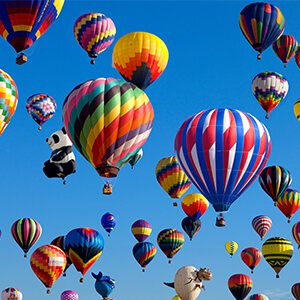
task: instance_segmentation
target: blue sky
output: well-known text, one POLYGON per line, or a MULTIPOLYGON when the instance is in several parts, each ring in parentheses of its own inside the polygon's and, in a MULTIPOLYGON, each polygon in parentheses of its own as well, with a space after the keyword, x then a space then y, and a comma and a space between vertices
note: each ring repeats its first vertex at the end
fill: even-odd
MULTIPOLYGON (((290 224, 261 188, 257 180, 252 185, 231 207, 226 216, 227 226, 219 229, 214 225, 216 214, 211 205, 201 219, 202 227, 191 243, 186 235, 184 246, 175 256, 171 265, 158 247, 156 241, 157 234, 163 229, 174 228, 182 231, 180 224, 185 215, 180 206, 173 208, 171 200, 158 184, 155 177, 155 166, 160 159, 174 154, 174 138, 181 124, 191 115, 209 108, 235 108, 252 114, 265 124, 271 136, 272 148, 267 165, 282 165, 289 170, 293 178, 291 188, 298 189, 300 178, 299 170, 300 125, 293 113, 294 102, 299 98, 300 71, 292 57, 286 69, 270 47, 263 53, 260 62, 256 58, 257 54, 242 35, 238 23, 239 13, 249 1, 66 1, 60 16, 49 29, 27 52, 28 62, 21 66, 15 64, 15 51, 4 39, 0 40, 1 68, 12 76, 19 90, 19 103, 15 114, 0 139, 2 196, 1 201, 2 211, 0 225, 2 232, 0 243, 0 290, 12 286, 22 291, 24 300, 59 299, 61 292, 68 289, 76 291, 81 299, 100 299, 94 288, 94 280, 89 273, 101 271, 116 280, 116 288, 110 296, 117 300, 131 300, 170 299, 175 295, 175 291, 163 285, 163 281, 172 282, 176 272, 181 266, 209 267, 213 274, 213 279, 205 284, 207 290, 201 292, 199 299, 213 300, 220 299, 228 300, 233 298, 227 287, 228 277, 240 272, 251 276, 253 283, 252 293, 263 293, 273 300, 293 299, 290 290, 292 285, 300 281, 299 268, 300 259, 297 247, 291 236, 292 225, 299 220, 299 211, 292 218, 290 224), (88 12, 102 12, 113 20, 117 29, 115 41, 125 34, 134 31, 150 32, 160 37, 167 45, 170 56, 166 71, 146 91, 155 113, 153 130, 143 148, 144 156, 133 171, 127 164, 120 171, 111 196, 102 195, 103 182, 91 165, 74 149, 78 171, 67 178, 67 184, 63 185, 60 179, 48 179, 42 172, 43 162, 49 159, 51 151, 45 140, 53 132, 62 127, 62 103, 74 86, 87 80, 102 77, 121 78, 117 71, 110 66, 114 43, 104 52, 100 54, 93 66, 89 63, 90 59, 77 43, 72 32, 74 22, 79 16, 88 12), (45 294, 46 289, 31 270, 28 258, 24 260, 22 252, 11 236, 10 227, 17 219, 26 217, 35 218, 44 229, 41 237, 29 253, 29 257, 38 246, 50 243, 54 238, 78 227, 90 227, 99 231, 105 239, 104 253, 87 273, 83 284, 79 283, 80 274, 71 265, 65 277, 60 277, 53 286, 50 296, 45 294), (295 254, 280 274, 280 279, 275 279, 275 273, 263 258, 252 275, 240 257, 240 252, 247 247, 261 248, 262 242, 251 226, 252 219, 259 214, 266 214, 272 219, 273 225, 266 237, 280 236, 292 241, 295 254), (264 119, 265 113, 251 92, 251 80, 262 71, 276 71, 287 78, 290 88, 287 96, 271 114, 269 120, 264 119), (130 230, 132 223, 141 217, 151 223, 153 230, 148 240, 157 245, 157 255, 143 274, 132 254, 132 248, 136 242, 130 230), (25 106, 26 98, 35 93, 47 93, 56 100, 58 107, 55 116, 44 124, 41 132, 37 130, 37 125, 28 115, 25 106), (117 224, 109 239, 101 224, 101 216, 109 210, 116 216, 117 224), (240 247, 231 260, 223 245, 230 240, 236 241, 240 247)), ((300 42, 299 1, 272 1, 282 12, 286 20, 285 34, 291 34, 300 42)), ((192 186, 187 193, 197 192, 196 188, 192 186)))

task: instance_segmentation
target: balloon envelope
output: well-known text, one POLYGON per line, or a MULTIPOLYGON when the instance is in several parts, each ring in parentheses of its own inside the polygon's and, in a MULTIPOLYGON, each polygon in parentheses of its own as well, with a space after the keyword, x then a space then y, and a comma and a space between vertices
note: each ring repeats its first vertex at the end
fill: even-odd
POLYGON ((270 299, 266 296, 262 294, 254 294, 250 296, 249 296, 248 300, 268 300, 270 299))
POLYGON ((76 292, 69 290, 65 290, 67 291, 62 292, 61 296, 61 300, 78 300, 78 294, 76 292))
POLYGON ((273 44, 272 46, 273 50, 275 53, 283 63, 287 63, 293 56, 296 48, 298 44, 294 37, 290 35, 281 35, 273 44))
POLYGON ((238 248, 238 244, 236 242, 232 241, 228 241, 225 245, 225 248, 226 250, 230 255, 232 258, 232 255, 236 252, 238 248))
POLYGON ((131 158, 129 161, 129 163, 132 167, 133 168, 135 164, 137 164, 138 161, 142 158, 143 154, 143 150, 141 149, 139 149, 131 158))
POLYGON ((250 277, 244 274, 235 274, 230 277, 228 281, 228 287, 230 291, 236 300, 241 300, 245 299, 247 295, 248 295, 252 288, 253 283, 250 277))
POLYGON ((298 120, 299 122, 300 120, 300 99, 299 99, 295 102, 294 107, 294 113, 296 117, 298 120))
POLYGON ((149 242, 138 242, 138 243, 134 245, 132 252, 133 252, 133 255, 138 263, 140 264, 142 268, 144 268, 152 261, 155 256, 156 252, 156 248, 155 245, 149 242))
POLYGON ((300 246, 300 222, 298 222, 294 224, 291 231, 292 235, 292 236, 294 240, 297 243, 298 247, 299 250, 300 246))
POLYGON ((300 300, 300 283, 296 283, 292 286, 291 290, 292 294, 295 298, 296 300, 300 300))
POLYGON ((253 273, 254 268, 256 267, 261 260, 262 254, 259 249, 253 247, 249 247, 242 250, 241 254, 241 258, 243 261, 252 271, 251 273, 253 273))
POLYGON ((181 223, 183 229, 187 234, 190 238, 191 241, 193 237, 200 229, 201 227, 201 222, 198 218, 198 220, 193 220, 192 218, 188 217, 187 217, 183 219, 181 223))
POLYGON ((279 198, 276 203, 276 205, 281 212, 287 217, 288 221, 290 223, 290 219, 300 207, 300 196, 298 191, 297 190, 288 188, 279 198))
POLYGON ((1 296, 1 300, 22 300, 22 294, 18 289, 10 287, 2 291, 1 296))
POLYGON ((209 205, 209 203, 204 196, 201 195, 197 193, 193 193, 187 195, 182 199, 181 204, 183 210, 188 216, 194 220, 198 219, 204 214, 207 209, 209 205))
POLYGON ((132 224, 131 229, 132 233, 134 236, 138 241, 139 242, 145 241, 151 233, 152 232, 152 228, 150 223, 145 220, 141 219, 136 221, 132 224))
POLYGON ((104 214, 101 219, 101 224, 105 230, 109 233, 113 230, 116 224, 116 220, 113 214, 112 214, 108 212, 104 214))
POLYGON ((261 238, 261 241, 265 235, 270 229, 272 225, 272 221, 269 217, 260 215, 262 216, 260 216, 255 217, 252 221, 252 226, 253 228, 258 234, 261 238))

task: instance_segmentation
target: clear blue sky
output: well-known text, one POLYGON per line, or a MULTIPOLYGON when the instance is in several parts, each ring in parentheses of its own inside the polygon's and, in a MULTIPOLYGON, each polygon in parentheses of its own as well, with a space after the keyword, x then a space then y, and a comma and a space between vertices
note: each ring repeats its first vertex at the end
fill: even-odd
MULTIPOLYGON (((59 299, 61 292, 68 289, 76 291, 81 299, 100 299, 94 288, 94 280, 89 273, 101 271, 116 280, 116 288, 110 296, 117 300, 135 300, 170 299, 175 295, 175 291, 163 285, 163 281, 173 281, 176 272, 181 266, 209 267, 213 274, 213 279, 206 283, 206 291, 201 292, 199 299, 214 300, 218 299, 229 300, 233 298, 227 287, 228 278, 235 273, 250 274, 254 284, 251 293, 263 293, 273 300, 293 299, 290 290, 292 285, 300 280, 299 270, 300 254, 291 235, 292 225, 299 220, 299 211, 292 218, 290 224, 261 188, 257 180, 232 206, 226 217, 227 224, 225 228, 218 228, 214 225, 216 214, 211 205, 201 220, 202 227, 191 243, 187 236, 183 247, 174 258, 171 265, 158 247, 156 256, 143 273, 132 255, 132 248, 136 242, 130 229, 133 222, 142 218, 150 222, 153 230, 148 240, 156 244, 156 236, 162 229, 175 228, 182 231, 181 222, 185 215, 180 206, 173 208, 171 200, 158 184, 155 177, 155 166, 160 159, 174 154, 174 138, 181 124, 191 115, 209 108, 235 108, 252 114, 265 124, 269 131, 273 143, 268 165, 282 165, 291 172, 293 179, 291 188, 299 189, 300 181, 299 165, 300 125, 293 113, 294 102, 299 98, 300 71, 292 58, 285 69, 270 47, 263 53, 261 61, 256 61, 257 54, 242 35, 238 23, 239 14, 248 1, 78 1, 66 1, 60 16, 43 36, 27 51, 28 62, 21 66, 15 64, 15 51, 4 39, 0 40, 1 68, 12 76, 19 90, 19 102, 15 115, 0 138, 1 168, 1 214, 0 225, 2 232, 0 243, 0 290, 13 286, 22 291, 24 300, 59 299), (125 34, 134 31, 150 32, 160 37, 168 46, 170 57, 166 70, 146 91, 153 106, 155 115, 153 129, 144 147, 144 156, 132 171, 129 165, 121 169, 111 197, 102 195, 103 182, 91 165, 75 150, 78 171, 67 178, 67 184, 63 185, 60 179, 48 179, 42 172, 43 162, 49 159, 51 151, 45 140, 53 132, 62 127, 62 103, 74 86, 87 80, 100 77, 122 77, 110 66, 114 43, 97 58, 95 66, 90 64, 87 55, 76 42, 72 32, 74 21, 81 15, 88 12, 101 12, 113 19, 117 29, 115 41, 125 34), (104 253, 87 273, 83 284, 79 283, 80 274, 71 265, 66 276, 59 278, 48 296, 45 288, 32 271, 29 263, 32 252, 39 246, 50 243, 54 238, 78 227, 90 227, 99 231, 105 239, 104 253), (259 214, 267 214, 273 221, 273 226, 266 237, 281 236, 291 240, 294 246, 294 255, 280 274, 280 279, 275 279, 275 273, 263 258, 251 276, 250 269, 241 261, 240 252, 247 247, 261 248, 262 242, 251 226, 252 219, 259 214), (275 71, 285 76, 290 86, 287 96, 271 114, 269 120, 264 119, 265 113, 251 92, 251 80, 262 71, 275 71), (42 225, 43 231, 41 238, 31 250, 27 259, 23 259, 23 253, 10 235, 10 227, 18 218, 32 217, 42 225), (26 99, 31 95, 38 92, 49 94, 56 100, 58 107, 55 116, 43 125, 42 131, 37 130, 37 125, 28 115, 25 106, 26 99), (109 210, 116 216, 117 224, 109 239, 100 224, 101 216, 109 210), (239 243, 239 249, 231 260, 223 245, 231 239, 239 243)), ((286 18, 285 34, 291 34, 300 42, 299 1, 274 1, 286 18)), ((187 193, 197 192, 196 187, 191 187, 187 193)))

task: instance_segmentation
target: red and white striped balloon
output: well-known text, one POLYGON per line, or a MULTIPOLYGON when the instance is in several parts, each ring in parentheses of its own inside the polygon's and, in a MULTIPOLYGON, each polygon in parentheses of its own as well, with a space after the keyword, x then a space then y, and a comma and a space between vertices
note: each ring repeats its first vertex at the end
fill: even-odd
POLYGON ((269 217, 261 215, 256 217, 252 220, 252 224, 253 228, 258 234, 261 238, 262 241, 265 235, 270 229, 272 225, 272 221, 269 217))

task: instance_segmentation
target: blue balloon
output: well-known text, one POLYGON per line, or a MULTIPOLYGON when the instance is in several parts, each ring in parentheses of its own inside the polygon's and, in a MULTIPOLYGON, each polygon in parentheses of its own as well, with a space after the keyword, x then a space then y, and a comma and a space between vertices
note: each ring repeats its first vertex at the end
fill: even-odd
POLYGON ((110 233, 114 228, 116 224, 116 220, 113 214, 112 214, 108 212, 104 214, 101 219, 101 223, 103 227, 109 234, 108 236, 110 236, 110 233))
POLYGON ((96 279, 95 286, 96 291, 104 298, 107 298, 111 293, 115 287, 115 280, 113 279, 109 276, 103 276, 102 272, 99 272, 98 275, 92 273, 92 276, 96 279))

